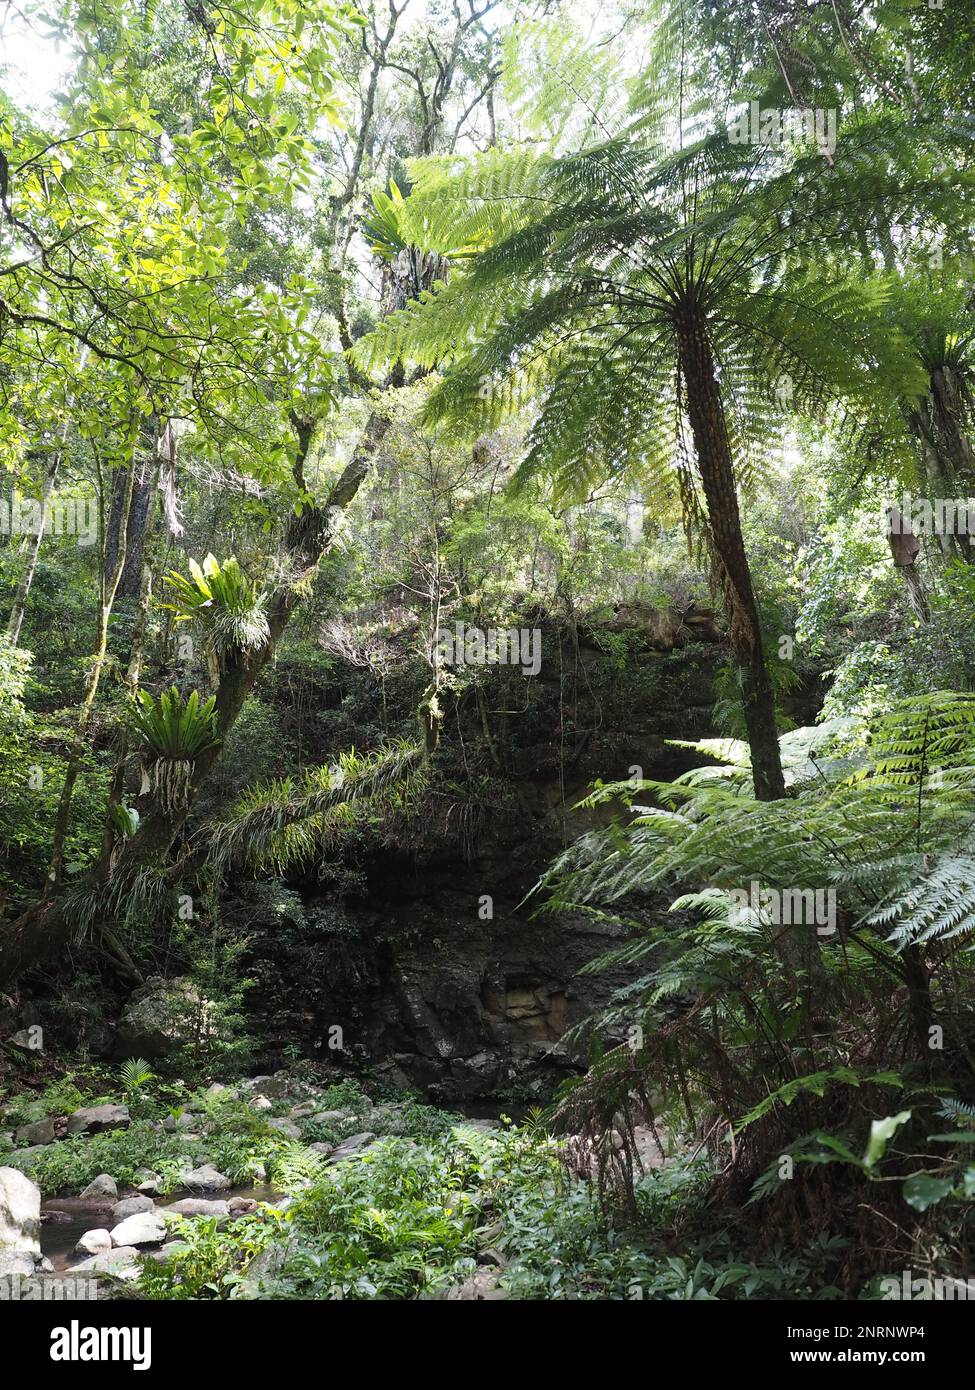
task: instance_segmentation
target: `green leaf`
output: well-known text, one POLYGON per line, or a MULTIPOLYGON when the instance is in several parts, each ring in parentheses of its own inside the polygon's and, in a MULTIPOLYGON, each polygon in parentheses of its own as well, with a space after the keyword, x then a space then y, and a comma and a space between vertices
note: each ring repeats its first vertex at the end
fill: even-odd
POLYGON ((869 1167, 873 1167, 883 1156, 889 1141, 900 1127, 910 1119, 912 1114, 911 1110, 905 1110, 893 1116, 889 1116, 881 1120, 874 1120, 871 1125, 871 1130, 864 1162, 869 1167))
POLYGON ((923 1212, 944 1199, 952 1190, 954 1185, 951 1179, 937 1178, 925 1173, 917 1173, 906 1179, 903 1190, 904 1200, 916 1211, 923 1212))

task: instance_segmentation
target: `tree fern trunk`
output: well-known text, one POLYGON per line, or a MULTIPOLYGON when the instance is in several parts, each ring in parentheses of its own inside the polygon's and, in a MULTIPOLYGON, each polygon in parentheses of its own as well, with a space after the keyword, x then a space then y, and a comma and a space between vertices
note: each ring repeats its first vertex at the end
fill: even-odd
MULTIPOLYGON (((975 477, 975 454, 965 428, 967 412, 963 390, 954 371, 948 365, 932 368, 929 377, 929 392, 907 412, 909 426, 916 440, 932 497, 955 498, 970 495, 975 477)), ((945 555, 956 554, 968 564, 975 562, 975 545, 968 534, 939 535, 937 539, 945 555)))
POLYGON ((698 309, 688 312, 678 324, 678 348, 699 472, 706 503, 714 557, 722 587, 733 651, 742 672, 744 708, 756 798, 773 801, 785 795, 772 686, 765 663, 756 601, 742 534, 733 463, 725 413, 705 320, 698 309))

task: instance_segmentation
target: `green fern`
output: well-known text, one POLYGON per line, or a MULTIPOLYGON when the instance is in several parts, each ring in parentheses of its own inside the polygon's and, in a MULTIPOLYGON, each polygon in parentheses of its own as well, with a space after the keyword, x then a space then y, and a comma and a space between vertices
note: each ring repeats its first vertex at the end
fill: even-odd
POLYGON ((131 716, 132 729, 142 749, 144 793, 152 791, 162 808, 177 813, 187 805, 196 759, 219 744, 215 729, 215 696, 202 701, 196 689, 184 700, 174 685, 154 699, 147 691, 138 690, 136 705, 131 716))
MULTIPOLYGON (((898 704, 878 720, 840 720, 821 730, 796 730, 783 736, 784 763, 792 774, 791 795, 773 804, 754 800, 743 772, 748 755, 735 741, 707 741, 706 752, 734 756, 723 777, 618 783, 596 788, 584 804, 624 807, 623 817, 582 837, 559 856, 535 893, 546 911, 581 910, 615 922, 629 937, 589 965, 591 973, 625 975, 598 1014, 576 1026, 566 1043, 597 1037, 606 1046, 581 1084, 571 1087, 556 1107, 555 1122, 594 1134, 633 1107, 633 1097, 665 1097, 670 1123, 694 1128, 724 1120, 735 1129, 735 1164, 764 1195, 771 1193, 767 1153, 799 1152, 783 1136, 804 1124, 811 1135, 802 1162, 839 1161, 823 1137, 840 1117, 875 1115, 877 1088, 898 1085, 903 1068, 931 1065, 926 1019, 940 1023, 948 1045, 963 1052, 970 1044, 970 955, 963 945, 975 929, 975 811, 970 772, 975 759, 975 696, 938 692, 898 704), (835 891, 837 930, 819 938, 808 923, 784 929, 758 902, 741 907, 741 891, 753 885, 786 894, 800 884, 835 891), (896 1024, 891 994, 914 991, 910 1023, 896 1024), (926 1005, 917 989, 929 972, 939 971, 940 993, 926 1005), (833 1017, 853 1020, 834 1035, 824 1021, 833 1017), (676 891, 669 912, 661 912, 659 894, 676 891)), ((861 1167, 867 1160, 838 1157, 861 1167)))
POLYGON ((137 703, 131 715, 132 726, 148 754, 155 759, 193 760, 216 743, 214 728, 215 698, 211 697, 201 702, 199 692, 194 690, 185 700, 174 685, 155 698, 143 690, 137 691, 137 703))

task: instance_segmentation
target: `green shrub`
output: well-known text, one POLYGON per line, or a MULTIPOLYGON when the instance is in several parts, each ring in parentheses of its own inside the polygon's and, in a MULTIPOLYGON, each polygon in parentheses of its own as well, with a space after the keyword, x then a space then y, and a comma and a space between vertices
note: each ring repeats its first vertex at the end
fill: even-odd
POLYGON ((39 1121, 50 1115, 68 1114, 86 1104, 84 1097, 72 1081, 62 1079, 50 1085, 39 1095, 28 1092, 12 1097, 5 1105, 6 1122, 15 1127, 39 1121))
POLYGON ((232 1297, 254 1256, 269 1245, 277 1233, 274 1209, 262 1207, 259 1214, 238 1219, 221 1231, 216 1218, 174 1219, 169 1234, 182 1244, 165 1262, 145 1261, 139 1286, 148 1298, 156 1300, 211 1300, 232 1297))
POLYGON ((128 1128, 106 1131, 88 1137, 75 1136, 56 1143, 0 1158, 0 1166, 13 1166, 36 1182, 45 1198, 59 1194, 78 1192, 100 1173, 109 1173, 120 1186, 133 1186, 138 1168, 150 1168, 160 1174, 164 1191, 177 1186, 181 1168, 188 1157, 192 1161, 194 1148, 174 1136, 156 1131, 148 1121, 137 1121, 128 1128))

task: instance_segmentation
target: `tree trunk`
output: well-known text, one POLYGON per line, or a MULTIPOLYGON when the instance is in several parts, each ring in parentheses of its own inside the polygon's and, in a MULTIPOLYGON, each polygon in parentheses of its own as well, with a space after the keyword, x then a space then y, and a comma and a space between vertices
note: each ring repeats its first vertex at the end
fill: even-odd
POLYGON ((785 795, 772 686, 765 663, 757 606, 742 534, 733 463, 725 413, 704 314, 692 308, 678 322, 678 351, 687 394, 687 406, 706 505, 714 558, 722 588, 734 656, 742 672, 744 713, 750 751, 755 795, 758 800, 775 800, 785 795))
POLYGON ((100 597, 97 646, 78 720, 55 817, 51 858, 46 892, 50 893, 60 887, 63 875, 65 848, 74 790, 80 770, 85 738, 107 653, 109 625, 126 558, 126 518, 131 515, 129 508, 135 475, 134 459, 130 458, 124 470, 127 484, 124 500, 123 520, 111 573, 106 569, 107 557, 104 553, 100 597))
MULTIPOLYGON (((946 365, 933 368, 929 373, 929 392, 907 412, 908 424, 917 444, 932 498, 959 498, 970 494, 975 483, 975 455, 965 429, 966 409, 963 391, 954 369, 946 365)), ((943 535, 939 533, 937 539, 945 556, 955 553, 968 564, 975 562, 975 550, 971 536, 962 533, 943 535)))
POLYGON ((131 467, 135 477, 129 479, 129 467, 117 470, 114 477, 106 540, 105 566, 107 573, 113 573, 121 550, 124 556, 116 597, 123 599, 137 598, 141 584, 143 555, 152 499, 159 471, 159 455, 156 437, 156 417, 151 417, 152 443, 138 460, 133 457, 131 467))
POLYGON ((931 613, 925 584, 917 565, 922 549, 921 543, 914 533, 907 519, 896 505, 887 507, 888 525, 888 541, 894 565, 904 580, 912 610, 922 624, 930 623, 931 613))

